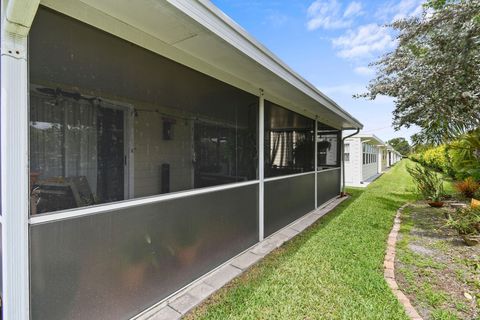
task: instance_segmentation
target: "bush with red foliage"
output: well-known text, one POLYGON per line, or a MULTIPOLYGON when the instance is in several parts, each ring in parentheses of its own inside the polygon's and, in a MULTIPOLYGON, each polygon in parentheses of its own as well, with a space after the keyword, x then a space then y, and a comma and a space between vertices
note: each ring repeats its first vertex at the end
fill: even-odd
POLYGON ((475 194, 479 189, 480 185, 474 178, 470 177, 469 177, 464 180, 458 182, 454 185, 458 192, 459 192, 464 196, 467 198, 473 198, 475 194))

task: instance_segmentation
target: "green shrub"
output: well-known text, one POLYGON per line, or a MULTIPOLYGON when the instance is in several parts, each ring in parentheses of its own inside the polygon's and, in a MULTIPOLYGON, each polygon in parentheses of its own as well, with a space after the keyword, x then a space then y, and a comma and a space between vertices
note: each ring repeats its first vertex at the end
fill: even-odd
POLYGON ((439 175, 425 167, 418 165, 414 167, 407 167, 407 170, 412 177, 418 191, 422 196, 425 200, 440 201, 443 196, 444 196, 443 181, 439 175))
POLYGON ((417 153, 411 155, 410 159, 423 165, 442 172, 458 180, 462 180, 468 177, 473 177, 476 181, 480 181, 480 128, 464 135, 455 141, 435 147, 430 148, 426 147, 419 148, 417 153))
POLYGON ((470 207, 460 210, 454 215, 450 217, 446 224, 446 226, 456 229, 461 235, 476 234, 480 234, 480 208, 473 208, 470 207))
POLYGON ((423 154, 423 161, 425 165, 429 167, 443 172, 447 174, 451 174, 452 170, 449 158, 448 159, 447 147, 446 145, 442 145, 437 147, 429 149, 423 154))

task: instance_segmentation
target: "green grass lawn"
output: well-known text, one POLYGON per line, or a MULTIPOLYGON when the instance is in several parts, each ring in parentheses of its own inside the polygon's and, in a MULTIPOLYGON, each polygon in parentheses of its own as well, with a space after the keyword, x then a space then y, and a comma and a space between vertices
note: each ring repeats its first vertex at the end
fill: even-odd
POLYGON ((387 237, 393 224, 393 218, 398 208, 406 202, 415 199, 413 184, 405 169, 408 160, 404 160, 365 189, 348 189, 352 197, 300 235, 277 250, 191 313, 187 319, 408 319, 401 306, 391 292, 383 277, 383 263, 387 237))

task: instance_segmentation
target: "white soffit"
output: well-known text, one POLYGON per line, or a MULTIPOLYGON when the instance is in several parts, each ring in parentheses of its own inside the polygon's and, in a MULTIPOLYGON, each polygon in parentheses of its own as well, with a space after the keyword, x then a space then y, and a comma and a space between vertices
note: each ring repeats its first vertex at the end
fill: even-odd
POLYGON ((257 95, 259 88, 264 89, 266 99, 312 118, 317 116, 320 121, 337 128, 358 128, 363 126, 359 122, 289 68, 218 9, 210 1, 173 0, 42 0, 41 3, 51 8, 139 45, 192 68, 257 95))

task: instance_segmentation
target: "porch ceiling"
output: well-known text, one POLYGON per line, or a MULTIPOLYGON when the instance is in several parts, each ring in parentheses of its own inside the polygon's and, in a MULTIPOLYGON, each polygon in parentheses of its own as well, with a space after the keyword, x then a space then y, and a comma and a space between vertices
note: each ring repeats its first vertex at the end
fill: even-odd
POLYGON ((262 45, 252 38, 239 26, 214 6, 210 1, 158 0, 41 0, 42 4, 134 43, 247 91, 258 95, 261 87, 265 92, 265 98, 278 104, 312 118, 318 116, 319 120, 333 127, 341 129, 354 128, 363 128, 362 124, 342 109, 338 105, 293 71, 262 45))

